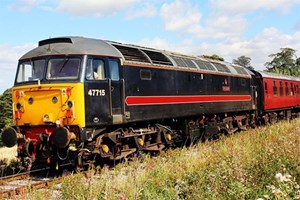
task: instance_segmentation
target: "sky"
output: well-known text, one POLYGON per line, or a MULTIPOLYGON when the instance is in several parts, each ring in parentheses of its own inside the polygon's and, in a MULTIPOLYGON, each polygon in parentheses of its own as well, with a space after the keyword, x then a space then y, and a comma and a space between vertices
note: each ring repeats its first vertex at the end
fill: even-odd
POLYGON ((63 36, 80 36, 114 41, 145 46, 165 50, 169 50, 194 56, 217 54, 229 62, 241 56, 251 57, 251 65, 258 70, 264 70, 266 62, 272 61, 269 55, 280 52, 281 48, 289 47, 297 50, 296 55, 300 57, 300 0, 119 0, 1 0, 0 9, 0 93, 13 86, 18 60, 23 54, 37 46, 39 40, 63 36))

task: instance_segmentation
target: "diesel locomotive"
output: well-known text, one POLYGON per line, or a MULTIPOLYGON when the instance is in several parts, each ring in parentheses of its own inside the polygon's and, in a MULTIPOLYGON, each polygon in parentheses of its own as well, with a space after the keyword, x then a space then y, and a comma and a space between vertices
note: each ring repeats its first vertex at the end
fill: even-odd
POLYGON ((42 164, 56 166, 69 162, 81 167, 106 160, 118 160, 136 154, 140 151, 156 152, 173 145, 184 142, 191 143, 196 140, 230 133, 263 123, 273 122, 280 118, 291 118, 299 113, 300 103, 300 78, 250 70, 234 64, 161 50, 109 41, 80 37, 59 37, 40 41, 37 47, 28 52, 20 58, 12 91, 14 126, 3 130, 2 141, 6 146, 11 147, 17 144, 18 155, 24 163, 42 164))

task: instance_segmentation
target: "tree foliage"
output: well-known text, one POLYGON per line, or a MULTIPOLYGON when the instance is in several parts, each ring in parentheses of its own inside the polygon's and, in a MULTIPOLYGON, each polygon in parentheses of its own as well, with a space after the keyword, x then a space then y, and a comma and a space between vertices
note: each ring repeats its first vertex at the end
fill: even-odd
POLYGON ((236 59, 233 59, 233 64, 236 64, 250 69, 254 69, 251 65, 251 58, 246 56, 241 56, 236 59))
POLYGON ((297 58, 296 54, 296 50, 295 50, 291 48, 280 48, 281 52, 269 55, 270 58, 272 58, 272 61, 264 63, 267 68, 267 71, 272 72, 289 75, 300 76, 300 58, 297 58))
MULTIPOLYGON (((3 129, 4 128, 8 126, 12 125, 13 120, 12 111, 12 93, 11 89, 7 89, 4 93, 0 95, 0 136, 3 129)), ((1 140, 0 142, 0 147, 1 145, 1 140)))
POLYGON ((215 60, 224 61, 224 58, 221 57, 215 54, 214 54, 210 56, 208 55, 203 55, 202 57, 209 59, 215 60))

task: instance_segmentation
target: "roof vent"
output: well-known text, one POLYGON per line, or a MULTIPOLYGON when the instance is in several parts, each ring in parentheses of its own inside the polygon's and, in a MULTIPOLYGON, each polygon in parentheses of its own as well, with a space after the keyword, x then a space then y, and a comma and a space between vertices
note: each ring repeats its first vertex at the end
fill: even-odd
POLYGON ((124 46, 113 44, 112 44, 114 47, 118 49, 127 61, 134 61, 139 62, 150 63, 150 61, 144 53, 139 50, 140 49, 124 46))
POLYGON ((71 38, 50 38, 52 39, 48 39, 39 41, 38 45, 40 46, 52 44, 57 43, 72 43, 72 42, 71 38))
POLYGON ((171 61, 163 54, 159 52, 146 50, 142 49, 142 50, 151 60, 153 64, 171 65, 173 65, 171 61))

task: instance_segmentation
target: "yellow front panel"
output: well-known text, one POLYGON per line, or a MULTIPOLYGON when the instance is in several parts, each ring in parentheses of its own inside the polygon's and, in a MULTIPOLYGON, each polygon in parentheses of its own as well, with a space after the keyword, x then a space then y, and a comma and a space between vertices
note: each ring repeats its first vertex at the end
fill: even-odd
POLYGON ((14 125, 41 125, 49 123, 56 123, 57 120, 61 120, 64 124, 85 126, 84 99, 84 90, 83 83, 61 83, 57 84, 44 84, 40 86, 36 85, 30 85, 14 87, 12 95, 13 99, 14 117, 14 125), (68 107, 68 103, 72 102, 72 107, 70 108, 68 107), (16 119, 18 114, 20 119, 16 119))

